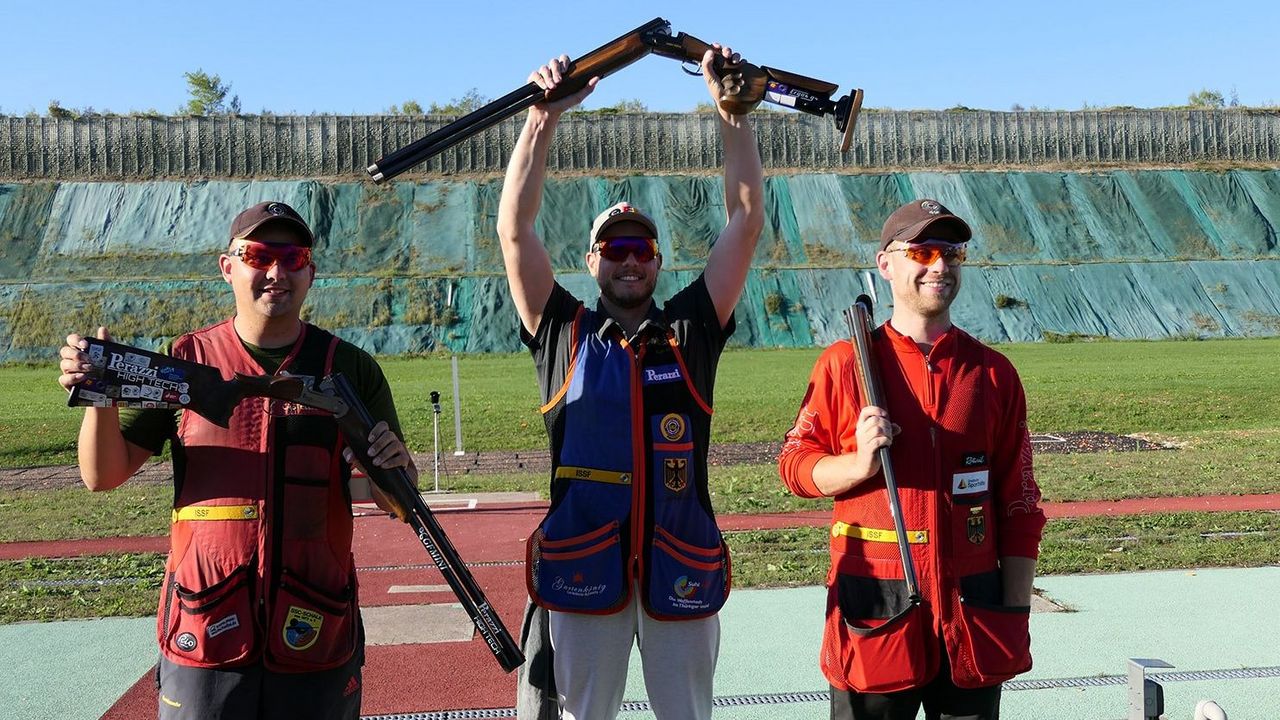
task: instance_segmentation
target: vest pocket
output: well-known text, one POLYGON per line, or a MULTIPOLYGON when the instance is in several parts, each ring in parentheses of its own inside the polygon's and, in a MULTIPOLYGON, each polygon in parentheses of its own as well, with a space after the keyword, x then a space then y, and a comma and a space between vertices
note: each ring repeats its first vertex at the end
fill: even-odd
POLYGON ((620 529, 618 521, 612 521, 591 531, 562 539, 547 538, 545 527, 541 527, 531 536, 528 546, 529 590, 532 598, 541 606, 559 611, 609 614, 621 607, 627 599, 620 529))
POLYGON ((165 654, 181 664, 202 667, 216 667, 236 664, 256 656, 258 649, 252 598, 252 575, 249 566, 241 566, 221 580, 203 589, 190 589, 183 586, 170 576, 165 587, 164 613, 161 617, 161 642, 165 654))
POLYGON ((358 634, 358 615, 354 592, 350 585, 337 595, 319 590, 285 568, 281 574, 274 601, 273 612, 267 628, 267 647, 273 665, 290 670, 304 671, 321 670, 336 667, 349 660, 356 647, 358 634))
POLYGON ((708 616, 716 612, 724 605, 730 590, 731 573, 728 550, 722 540, 715 547, 703 547, 681 540, 660 525, 655 525, 649 560, 647 603, 651 615, 659 619, 690 619, 708 616))
POLYGON ((874 578, 840 574, 835 588, 837 611, 829 613, 827 632, 837 642, 836 659, 848 685, 859 692, 884 693, 902 690, 924 684, 936 667, 928 643, 929 619, 919 604, 910 602, 904 580, 874 578))
POLYGON ((967 639, 972 659, 974 686, 989 685, 1005 681, 1031 668, 1029 625, 1030 606, 991 605, 973 601, 962 597, 960 603, 960 613, 964 635, 967 639))

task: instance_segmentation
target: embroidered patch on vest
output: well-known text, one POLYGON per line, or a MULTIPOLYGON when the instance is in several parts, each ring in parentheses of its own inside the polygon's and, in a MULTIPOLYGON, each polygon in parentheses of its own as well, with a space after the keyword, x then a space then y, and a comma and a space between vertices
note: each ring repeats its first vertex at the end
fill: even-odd
POLYGON ((687 459, 683 458, 668 458, 664 460, 664 484, 666 488, 676 493, 682 492, 687 486, 687 459))
POLYGON ((644 383, 647 385, 653 384, 674 382, 684 380, 678 364, 672 364, 661 366, 644 368, 644 383))
POLYGON ((213 638, 228 631, 240 627, 238 615, 233 614, 222 619, 208 626, 206 632, 207 638, 213 638))
POLYGON ((675 442, 680 440, 685 436, 686 424, 684 418, 678 414, 672 413, 664 416, 659 423, 660 431, 663 437, 670 442, 675 442))
POLYGON ((323 620, 322 616, 317 612, 295 606, 290 606, 282 632, 285 645, 291 649, 301 651, 310 648, 318 638, 323 620))
POLYGON ((961 465, 966 468, 973 468, 987 465, 988 461, 985 453, 966 453, 962 458, 961 465))
POLYGON ((587 598, 604 593, 609 587, 606 583, 592 584, 586 584, 586 579, 581 572, 572 575, 572 582, 566 580, 561 576, 557 576, 552 583, 552 589, 575 598, 587 598))
POLYGON ((985 511, 983 507, 979 506, 968 509, 970 514, 967 520, 966 527, 968 540, 974 544, 982 544, 986 537, 985 518, 985 511))

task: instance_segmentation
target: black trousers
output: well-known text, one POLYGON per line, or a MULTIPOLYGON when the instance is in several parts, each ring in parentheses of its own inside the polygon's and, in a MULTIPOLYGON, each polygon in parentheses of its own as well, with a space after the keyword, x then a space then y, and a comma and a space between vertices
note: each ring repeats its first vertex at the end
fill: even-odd
POLYGON ((165 720, 359 720, 362 692, 363 647, 358 649, 346 665, 327 671, 304 673, 281 673, 268 671, 260 663, 238 668, 215 670, 176 665, 162 656, 157 667, 158 718, 165 720))
POLYGON ((998 720, 1001 685, 970 689, 958 688, 953 684, 944 648, 940 670, 936 677, 924 686, 903 691, 883 694, 866 694, 831 688, 831 720, 914 720, 923 705, 927 720, 998 720))

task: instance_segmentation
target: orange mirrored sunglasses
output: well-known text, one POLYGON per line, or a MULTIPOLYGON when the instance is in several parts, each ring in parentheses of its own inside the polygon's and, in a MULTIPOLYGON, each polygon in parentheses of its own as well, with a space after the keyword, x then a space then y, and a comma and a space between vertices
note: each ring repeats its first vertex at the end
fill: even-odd
POLYGON ((246 265, 261 270, 267 270, 274 264, 278 262, 283 270, 294 272, 301 270, 311 262, 311 249, 306 247, 291 245, 271 245, 248 240, 241 246, 230 251, 227 255, 240 258, 246 265))
POLYGON ((911 244, 904 247, 887 250, 885 252, 903 252, 907 258, 916 263, 926 266, 933 265, 939 257, 943 258, 945 263, 949 265, 960 265, 965 262, 967 255, 966 244, 930 245, 911 244))

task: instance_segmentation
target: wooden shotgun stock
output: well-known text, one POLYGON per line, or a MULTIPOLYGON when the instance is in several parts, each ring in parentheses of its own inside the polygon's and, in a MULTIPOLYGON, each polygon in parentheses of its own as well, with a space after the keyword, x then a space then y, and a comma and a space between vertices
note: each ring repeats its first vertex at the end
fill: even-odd
MULTIPOLYGON (((836 84, 777 69, 745 62, 730 64, 718 57, 715 64, 716 71, 722 78, 737 75, 736 82, 725 82, 725 95, 717 102, 721 108, 732 114, 748 114, 761 100, 817 115, 833 115, 837 130, 843 133, 840 151, 846 153, 851 143, 852 134, 863 100, 863 90, 857 89, 834 101, 830 97, 839 89, 836 84)), ((654 54, 679 60, 688 63, 700 63, 706 51, 712 49, 711 45, 695 37, 682 32, 677 35, 650 35, 654 54)), ((701 74, 688 70, 689 74, 701 74)))

